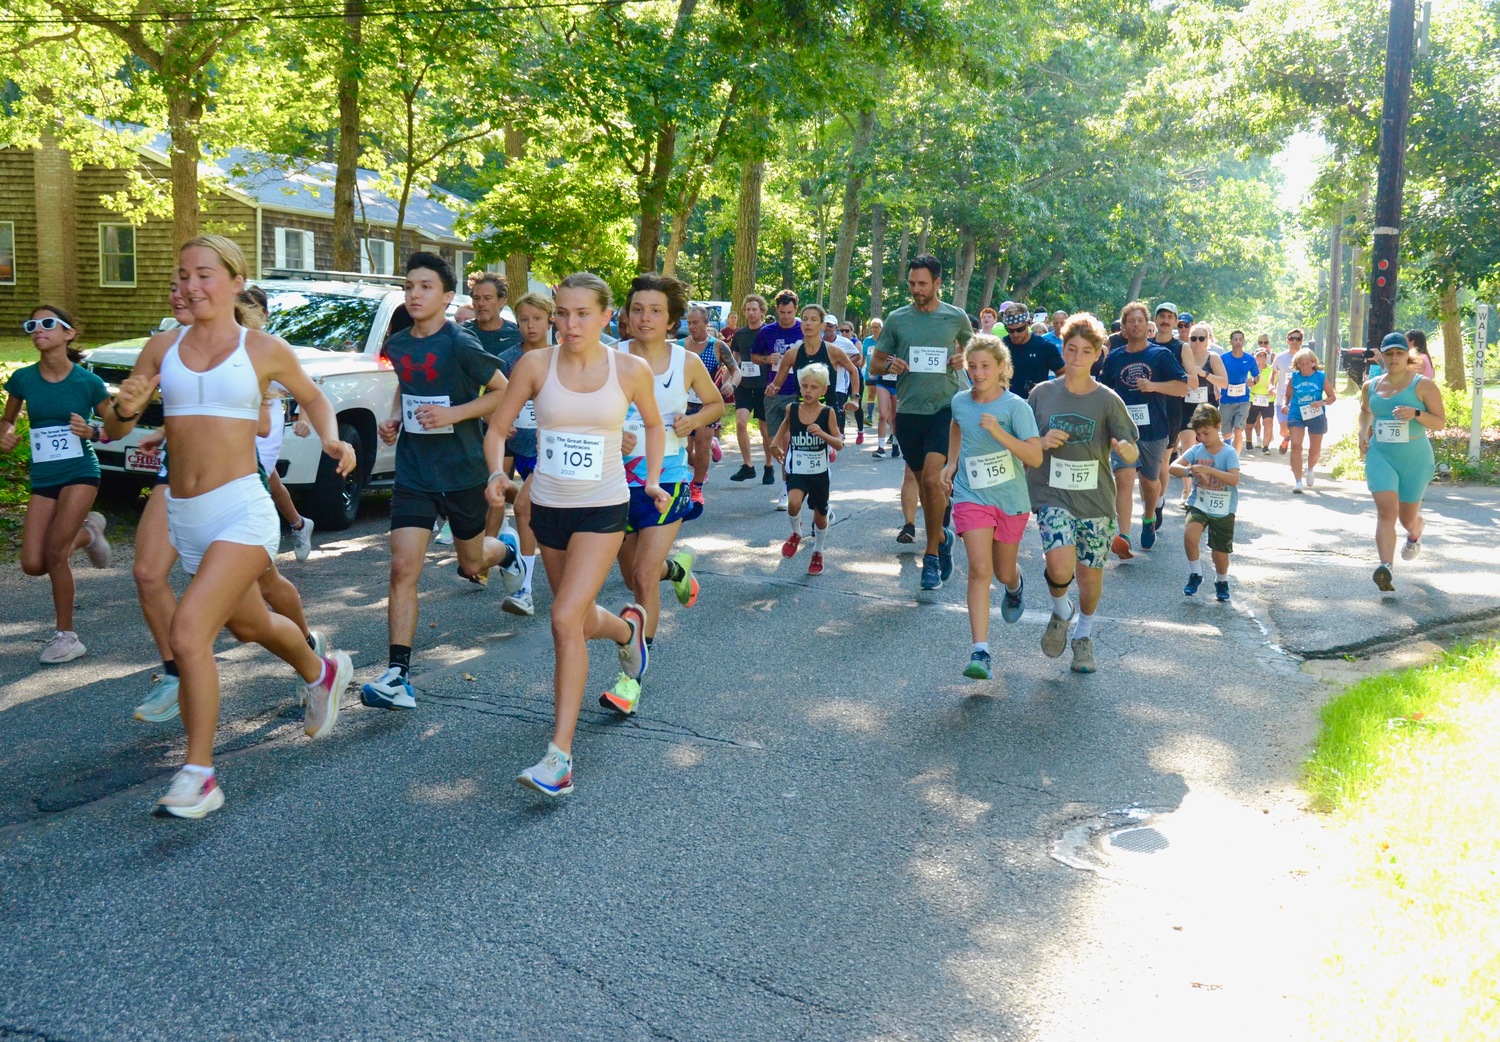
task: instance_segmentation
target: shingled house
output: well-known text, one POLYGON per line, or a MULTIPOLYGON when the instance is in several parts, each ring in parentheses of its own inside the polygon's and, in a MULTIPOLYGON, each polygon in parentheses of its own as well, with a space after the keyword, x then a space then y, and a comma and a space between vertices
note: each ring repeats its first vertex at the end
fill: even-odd
MULTIPOLYGON (((107 208, 102 200, 126 189, 127 171, 90 165, 74 171, 68 154, 52 145, 33 150, 0 149, 0 330, 20 335, 18 325, 42 301, 68 308, 80 318, 90 344, 143 335, 169 313, 167 299, 175 262, 171 219, 152 219, 135 226, 107 208)), ((272 269, 332 269, 334 169, 321 163, 302 171, 267 169, 266 158, 237 151, 202 164, 201 172, 225 188, 203 193, 201 227, 228 235, 241 245, 256 277, 272 269)), ((474 266, 473 244, 455 234, 457 201, 439 191, 411 191, 400 248, 393 240, 398 205, 377 188, 373 171, 359 170, 356 215, 363 272, 394 274, 402 255, 421 248, 441 254, 461 272, 474 266)), ((171 175, 165 135, 137 149, 142 174, 166 184, 171 175)))

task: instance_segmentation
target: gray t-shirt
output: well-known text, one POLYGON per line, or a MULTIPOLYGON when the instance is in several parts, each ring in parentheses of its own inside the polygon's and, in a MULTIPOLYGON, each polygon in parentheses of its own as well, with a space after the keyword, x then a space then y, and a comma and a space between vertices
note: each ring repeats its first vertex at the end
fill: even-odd
POLYGON ((934 311, 922 312, 909 305, 896 309, 886 320, 874 350, 882 352, 907 363, 912 369, 900 375, 897 387, 899 414, 931 416, 948 407, 954 394, 965 388, 967 382, 962 370, 950 369, 934 351, 921 349, 941 349, 945 356, 950 356, 962 348, 974 335, 966 312, 941 300, 934 311), (942 365, 941 371, 917 371, 935 362, 942 365))
POLYGON ((1136 443, 1138 430, 1119 394, 1100 384, 1083 396, 1068 391, 1061 377, 1034 386, 1028 400, 1036 420, 1038 433, 1044 437, 1053 428, 1067 431, 1070 439, 1056 450, 1044 452, 1043 466, 1027 473, 1033 508, 1059 507, 1079 518, 1113 518, 1116 513, 1116 489, 1110 462, 1111 438, 1136 443))

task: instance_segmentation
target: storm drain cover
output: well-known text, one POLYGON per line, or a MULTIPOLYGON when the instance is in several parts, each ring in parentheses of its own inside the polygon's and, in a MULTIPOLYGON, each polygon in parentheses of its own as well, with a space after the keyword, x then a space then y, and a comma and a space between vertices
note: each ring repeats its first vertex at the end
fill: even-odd
POLYGON ((1169 845, 1168 839, 1154 827, 1142 826, 1114 831, 1109 836, 1110 846, 1133 853, 1150 854, 1166 849, 1169 845))

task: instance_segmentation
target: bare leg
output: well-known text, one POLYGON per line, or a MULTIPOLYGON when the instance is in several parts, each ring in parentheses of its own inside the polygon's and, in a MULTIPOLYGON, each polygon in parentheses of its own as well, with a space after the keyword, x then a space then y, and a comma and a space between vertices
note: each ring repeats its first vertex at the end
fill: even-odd
POLYGON ((34 495, 29 499, 22 535, 22 567, 25 574, 33 576, 48 575, 54 603, 56 630, 66 632, 73 631, 76 586, 69 559, 74 551, 87 545, 92 537, 81 527, 95 500, 97 489, 90 485, 73 485, 62 488, 56 500, 34 495))
POLYGON ((1421 515, 1421 501, 1413 503, 1400 503, 1398 513, 1399 521, 1406 532, 1409 541, 1416 541, 1420 539, 1425 526, 1425 522, 1421 515))
POLYGON ((1307 470, 1314 470, 1321 457, 1321 450, 1323 435, 1317 433, 1309 432, 1308 437, 1308 455, 1307 470))
POLYGON ((942 482, 942 471, 947 459, 939 453, 928 453, 925 459, 920 480, 921 500, 926 539, 926 555, 937 555, 944 536, 943 520, 947 505, 947 494, 942 482))
POLYGON ((298 591, 294 584, 278 571, 274 563, 257 579, 257 584, 264 599, 272 611, 295 624, 305 641, 312 635, 298 591))
POLYGON ((909 466, 904 469, 903 481, 900 493, 901 508, 904 523, 908 525, 914 525, 916 513, 919 501, 919 487, 916 475, 909 466))
POLYGON ((1373 492, 1373 497, 1377 511, 1377 523, 1375 540, 1378 558, 1381 563, 1392 563, 1395 559, 1396 532, 1395 528, 1401 506, 1398 500, 1398 493, 1393 491, 1373 492))
POLYGON ((1081 568, 1076 571, 1079 590, 1079 609, 1082 614, 1091 616, 1096 613, 1102 597, 1103 577, 1104 572, 1102 568, 1081 568))
POLYGON ((169 540, 166 505, 165 486, 158 486, 148 498, 136 534, 133 572, 143 615, 164 663, 173 661, 169 638, 172 618, 177 606, 176 595, 169 582, 170 570, 179 557, 169 540))
POLYGON ((736 438, 739 450, 741 454, 743 466, 748 467, 752 465, 750 442, 750 410, 745 408, 736 408, 736 438))
POLYGON ((994 541, 994 528, 979 528, 967 531, 962 535, 968 562, 967 601, 972 640, 977 643, 988 641, 991 596, 990 587, 994 577, 994 560, 991 550, 991 545, 998 546, 994 541))
POLYGON ((626 537, 619 556, 622 573, 646 616, 646 636, 655 639, 661 607, 660 585, 664 577, 666 558, 681 528, 681 520, 668 525, 644 528, 626 537))
POLYGON ((432 534, 430 529, 402 528, 390 532, 391 557, 388 599, 388 626, 389 644, 411 646, 414 637, 418 614, 418 583, 425 561, 425 556, 432 534))
POLYGON ((1128 539, 1132 531, 1133 517, 1133 501, 1138 472, 1138 468, 1132 466, 1115 469, 1117 519, 1120 534, 1128 539))
POLYGON ((296 528, 301 524, 302 518, 292 499, 289 491, 282 481, 277 471, 271 470, 267 475, 271 496, 279 514, 291 527, 296 528))
POLYGON ((1303 456, 1302 449, 1306 427, 1291 427, 1291 467, 1295 481, 1300 482, 1303 478, 1303 456))
POLYGON ((587 640, 604 638, 621 645, 630 639, 630 627, 624 620, 601 609, 594 601, 616 559, 623 536, 619 533, 574 533, 565 552, 542 546, 541 554, 554 595, 551 618, 555 655, 555 720, 553 742, 565 752, 570 752, 588 676, 587 640))

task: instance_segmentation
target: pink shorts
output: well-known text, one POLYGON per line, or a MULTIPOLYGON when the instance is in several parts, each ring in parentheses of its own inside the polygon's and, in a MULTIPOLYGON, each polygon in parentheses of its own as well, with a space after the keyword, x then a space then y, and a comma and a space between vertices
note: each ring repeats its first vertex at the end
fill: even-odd
POLYGON ((968 531, 976 529, 994 528, 994 541, 1009 544, 1020 544, 1031 514, 1027 513, 1019 515, 1008 514, 995 507, 966 502, 956 502, 953 506, 953 521, 957 533, 961 536, 968 531))

